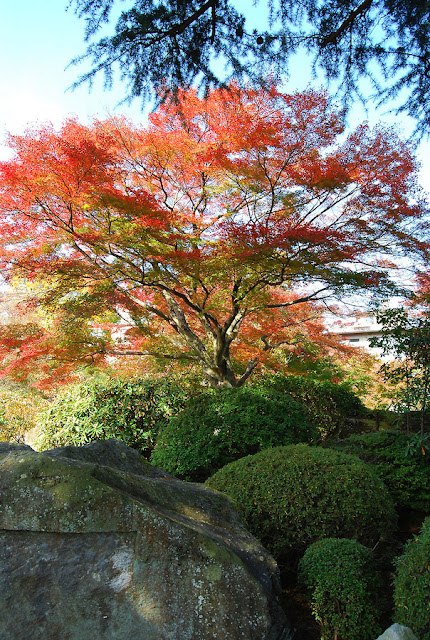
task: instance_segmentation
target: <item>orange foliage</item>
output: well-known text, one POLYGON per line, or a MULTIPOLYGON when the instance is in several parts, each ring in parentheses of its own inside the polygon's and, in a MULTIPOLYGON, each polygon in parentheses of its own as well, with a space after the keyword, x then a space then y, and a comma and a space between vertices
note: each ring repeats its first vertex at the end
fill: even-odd
POLYGON ((276 349, 291 348, 302 339, 327 343, 314 301, 353 291, 384 288, 397 255, 412 251, 427 256, 428 247, 419 230, 424 211, 416 181, 416 168, 410 149, 389 130, 372 131, 362 125, 341 144, 336 141, 342 130, 341 116, 332 108, 325 93, 309 91, 288 96, 273 86, 266 90, 241 89, 233 84, 229 90, 214 90, 204 102, 192 91, 179 93, 179 105, 165 103, 150 118, 149 126, 138 127, 119 117, 87 126, 69 119, 58 132, 48 125, 8 139, 16 157, 0 164, 0 264, 6 279, 42 280, 45 286, 36 303, 48 314, 43 329, 22 330, 2 328, 0 344, 6 371, 25 371, 39 359, 53 377, 72 370, 76 361, 104 364, 115 354, 152 356, 198 364, 212 385, 242 385, 259 363, 271 364, 276 349))

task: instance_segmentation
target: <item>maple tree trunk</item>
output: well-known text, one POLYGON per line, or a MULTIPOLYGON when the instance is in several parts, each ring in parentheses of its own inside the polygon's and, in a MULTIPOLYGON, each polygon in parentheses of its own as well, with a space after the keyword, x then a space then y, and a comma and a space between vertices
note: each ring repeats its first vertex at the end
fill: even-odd
POLYGON ((204 372, 207 379, 211 387, 216 388, 234 388, 239 386, 235 377, 233 378, 229 375, 224 375, 219 369, 204 367, 204 372))
POLYGON ((258 358, 250 361, 243 375, 237 378, 230 359, 230 346, 237 336, 243 317, 239 307, 231 316, 230 321, 223 327, 218 324, 215 330, 209 323, 202 313, 200 320, 209 342, 209 347, 191 327, 183 310, 171 292, 164 290, 162 294, 170 311, 171 323, 194 355, 194 359, 198 361, 211 387, 216 388, 224 387, 229 388, 242 387, 258 363, 258 358))
POLYGON ((233 369, 229 358, 228 347, 225 340, 219 340, 213 363, 201 362, 204 373, 211 387, 216 388, 224 387, 225 388, 234 388, 242 385, 241 379, 237 379, 233 369))
POLYGON ((259 360, 260 359, 256 358, 250 361, 244 373, 239 377, 236 376, 229 360, 230 359, 224 359, 220 364, 212 366, 202 362, 201 364, 205 375, 211 387, 216 388, 237 388, 244 385, 258 364, 259 360))

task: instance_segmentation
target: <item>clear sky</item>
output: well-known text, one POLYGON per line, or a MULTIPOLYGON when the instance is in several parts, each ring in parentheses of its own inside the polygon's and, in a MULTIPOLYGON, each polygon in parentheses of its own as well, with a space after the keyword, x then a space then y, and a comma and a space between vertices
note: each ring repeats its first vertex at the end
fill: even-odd
MULTIPOLYGON (((6 132, 19 133, 32 123, 51 121, 57 126, 69 115, 77 115, 81 121, 87 121, 96 116, 102 118, 112 114, 124 114, 136 122, 145 122, 146 118, 137 99, 130 105, 118 106, 125 94, 125 88, 118 80, 113 91, 103 91, 103 81, 100 77, 92 92, 84 85, 72 92, 68 88, 88 67, 83 66, 66 68, 72 58, 84 52, 86 47, 83 41, 85 24, 70 10, 66 11, 67 0, 17 0, 13 2, 4 1, 0 13, 0 159, 6 158, 8 154, 2 143, 6 132)), ((387 106, 375 111, 370 102, 366 113, 362 106, 357 106, 350 115, 349 120, 354 126, 366 118, 372 123, 380 121, 396 124, 408 135, 412 132, 413 122, 409 119, 386 114, 387 106)), ((286 89, 304 89, 310 78, 302 56, 291 65, 291 79, 286 89)), ((430 192, 430 141, 424 141, 418 149, 417 155, 422 165, 420 176, 423 187, 430 192)), ((236 4, 246 7, 246 14, 258 24, 258 9, 251 15, 250 0, 236 0, 236 4)), ((265 0, 261 0, 262 12, 266 4, 265 0)))

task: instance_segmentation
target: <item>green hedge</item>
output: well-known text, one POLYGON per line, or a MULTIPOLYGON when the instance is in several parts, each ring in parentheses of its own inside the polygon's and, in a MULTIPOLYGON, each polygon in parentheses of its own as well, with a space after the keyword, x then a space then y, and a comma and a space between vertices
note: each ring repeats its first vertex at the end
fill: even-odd
POLYGON ((98 439, 118 438, 148 457, 153 447, 158 430, 185 404, 191 392, 186 386, 170 380, 131 380, 127 381, 114 379, 107 382, 91 381, 71 385, 61 390, 51 405, 38 419, 42 432, 39 442, 39 447, 45 449, 68 445, 82 445, 98 439))
POLYGON ((359 435, 354 435, 344 440, 330 442, 329 446, 345 452, 357 455, 364 461, 372 465, 388 489, 398 509, 415 509, 430 514, 430 464, 429 455, 422 455, 421 450, 415 455, 407 455, 407 446, 410 439, 405 433, 397 431, 381 431, 359 435))
POLYGON ((366 640, 377 637, 381 631, 377 621, 381 611, 379 607, 381 584, 374 566, 374 557, 370 550, 354 540, 346 539, 327 538, 317 541, 308 548, 299 564, 299 582, 305 585, 310 594, 313 614, 321 626, 321 637, 325 640, 366 640))
POLYGON ((396 561, 396 572, 394 582, 395 619, 399 623, 411 628, 420 640, 430 640, 430 516, 424 522, 420 534, 406 544, 404 552, 396 561))
POLYGON ((187 480, 203 481, 223 466, 246 455, 255 453, 269 447, 311 441, 317 437, 317 431, 310 422, 306 408, 289 396, 272 392, 269 397, 256 388, 246 388, 210 390, 190 400, 178 415, 171 420, 160 430, 151 459, 152 463, 187 480))
POLYGON ((253 386, 257 387, 264 393, 269 394, 273 392, 287 394, 305 405, 309 412, 310 419, 318 429, 322 440, 349 428, 349 421, 362 417, 368 412, 359 398, 353 393, 341 385, 325 381, 318 381, 300 376, 264 375, 254 381, 253 386))
POLYGON ((324 537, 338 537, 355 539, 365 545, 372 547, 380 540, 390 539, 396 525, 396 516, 391 498, 386 488, 371 467, 354 456, 327 449, 300 444, 266 450, 227 465, 208 480, 207 485, 226 494, 232 498, 252 533, 267 547, 278 560, 288 559, 300 556, 309 545, 324 537))

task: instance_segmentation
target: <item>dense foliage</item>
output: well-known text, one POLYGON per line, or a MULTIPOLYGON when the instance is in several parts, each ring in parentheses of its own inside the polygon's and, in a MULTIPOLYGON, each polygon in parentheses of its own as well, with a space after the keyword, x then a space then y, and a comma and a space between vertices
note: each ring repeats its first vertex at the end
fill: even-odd
POLYGON ((301 376, 266 375, 259 378, 252 384, 266 394, 272 393, 289 395, 299 402, 303 403, 309 411, 310 418, 317 428, 322 440, 337 433, 347 430, 351 420, 361 417, 366 414, 366 410, 359 398, 344 386, 326 381, 320 381, 301 376))
POLYGON ((20 304, 21 314, 32 308, 42 311, 40 322, 12 322, 0 327, 0 370, 24 379, 39 366, 46 379, 70 375, 77 363, 105 366, 115 357, 139 357, 196 366, 212 387, 241 387, 261 364, 273 368, 273 353, 295 348, 300 340, 332 346, 337 339, 323 330, 321 301, 369 291, 381 296, 391 295, 398 282, 394 266, 404 255, 417 262, 428 254, 425 204, 419 190, 417 168, 411 145, 400 140, 395 131, 363 125, 343 137, 343 114, 331 104, 326 93, 310 91, 288 95, 271 84, 260 90, 235 85, 212 92, 203 100, 192 90, 179 92, 177 105, 166 103, 151 115, 147 126, 136 126, 118 117, 84 126, 71 118, 58 131, 46 124, 9 138, 12 158, 0 163, 0 269, 6 283, 32 281, 35 289, 20 304))
POLYGON ((128 81, 129 97, 140 96, 147 99, 155 89, 174 93, 178 86, 192 86, 198 81, 206 89, 225 80, 215 65, 221 55, 228 72, 239 79, 247 78, 260 79, 262 64, 283 73, 288 70, 288 62, 300 46, 304 46, 316 65, 324 70, 325 75, 338 81, 348 99, 359 92, 359 78, 369 77, 380 100, 410 89, 406 102, 399 107, 418 119, 421 131, 428 131, 430 120, 428 105, 429 81, 428 77, 429 11, 427 2, 412 0, 365 0, 354 3, 349 0, 333 0, 329 3, 318 0, 306 0, 298 3, 293 0, 268 0, 266 12, 259 6, 261 13, 257 29, 251 27, 247 21, 249 11, 241 13, 232 0, 135 0, 129 8, 119 14, 113 36, 105 29, 116 3, 112 0, 70 0, 78 15, 87 20, 86 39, 90 39, 104 27, 104 36, 97 42, 90 44, 86 54, 74 62, 90 57, 94 67, 79 80, 91 82, 95 74, 104 72, 107 85, 111 86, 115 70, 119 67, 122 78, 128 81))
POLYGON ((381 362, 379 357, 360 349, 353 348, 353 352, 344 357, 339 367, 340 371, 338 378, 342 383, 343 386, 350 390, 360 398, 366 408, 375 412, 374 416, 378 416, 378 420, 384 419, 388 415, 386 412, 393 404, 397 391, 396 385, 391 382, 384 379, 380 372, 381 362))
POLYGON ((232 498, 250 530, 273 554, 278 560, 288 557, 299 557, 310 544, 324 537, 343 537, 355 539, 365 545, 373 546, 380 540, 385 540, 391 536, 395 525, 396 517, 390 495, 371 467, 354 456, 327 449, 299 444, 265 450, 252 456, 248 456, 230 464, 219 471, 207 481, 207 485, 224 493, 232 498))
POLYGON ((405 414, 407 429, 409 431, 409 414, 411 410, 421 412, 421 435, 424 435, 424 416, 428 408, 430 389, 430 323, 427 314, 418 313, 414 314, 409 310, 394 308, 380 312, 377 316, 378 323, 381 324, 381 336, 370 339, 371 345, 381 348, 383 355, 389 355, 390 359, 382 364, 381 369, 386 379, 398 384, 398 391, 395 403, 396 410, 405 414), (393 362, 393 355, 398 359, 393 362))
POLYGON ((164 424, 183 406, 191 391, 184 382, 180 384, 170 380, 134 380, 126 381, 113 379, 109 381, 91 381, 70 385, 61 390, 49 407, 38 419, 42 430, 38 445, 43 449, 69 445, 82 445, 98 439, 117 438, 147 456, 152 449, 158 429, 164 424))
POLYGON ((411 628, 420 640, 430 640, 430 516, 424 522, 421 533, 406 544, 405 551, 397 560, 396 574, 394 582, 395 620, 402 624, 411 628))
POLYGON ((42 396, 29 389, 5 381, 0 382, 0 440, 16 442, 22 441, 25 433, 36 426, 39 413, 43 411, 48 405, 48 400, 42 396))
POLYGON ((151 457, 152 463, 188 480, 203 481, 223 466, 246 455, 255 453, 265 448, 302 442, 309 442, 317 437, 317 430, 310 422, 305 406, 294 400, 287 394, 269 393, 256 387, 245 387, 238 389, 222 389, 214 391, 208 391, 189 401, 179 414, 171 419, 159 432, 155 448, 151 457))
POLYGON ((398 509, 415 509, 430 514, 430 463, 427 455, 423 455, 422 451, 418 450, 414 455, 408 454, 408 446, 411 437, 401 431, 380 431, 351 436, 345 440, 330 442, 329 446, 360 457, 365 462, 371 464, 388 489, 398 509))
POLYGON ((326 538, 314 543, 307 549, 299 564, 299 581, 305 585, 310 594, 313 614, 321 626, 321 637, 325 640, 366 640, 377 637, 381 630, 377 625, 381 585, 375 568, 375 560, 370 549, 353 540, 348 539, 326 538))

